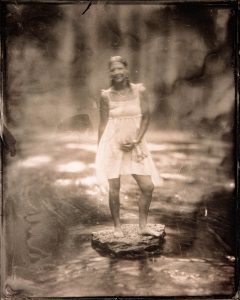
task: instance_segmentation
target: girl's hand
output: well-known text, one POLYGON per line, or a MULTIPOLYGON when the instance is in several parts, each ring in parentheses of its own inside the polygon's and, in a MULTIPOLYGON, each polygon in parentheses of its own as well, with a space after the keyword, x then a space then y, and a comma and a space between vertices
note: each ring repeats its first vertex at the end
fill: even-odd
POLYGON ((127 143, 122 143, 120 147, 121 150, 127 152, 131 151, 134 147, 136 145, 132 142, 125 142, 127 143))

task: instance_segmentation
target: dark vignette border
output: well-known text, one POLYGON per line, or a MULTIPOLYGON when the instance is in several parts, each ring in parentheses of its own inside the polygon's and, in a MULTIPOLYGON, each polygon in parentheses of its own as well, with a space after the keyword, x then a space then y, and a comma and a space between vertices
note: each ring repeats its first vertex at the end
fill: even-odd
MULTIPOLYGON (((5 35, 5 19, 6 5, 1 3, 0 4, 0 82, 0 97, 4 107, 6 104, 6 77, 6 58, 5 35)), ((0 137, 0 178, 1 181, 0 184, 1 191, 0 192, 1 201, 0 206, 0 227, 1 225, 0 232, 0 262, 1 270, 4 264, 3 257, 3 246, 4 244, 3 233, 4 217, 3 219, 4 211, 4 188, 3 188, 5 180, 4 171, 6 171, 6 168, 3 168, 6 166, 4 146, 2 138, 0 137)), ((1 271, 0 276, 0 287, 2 292, 2 288, 4 279, 1 271)))
MULTIPOLYGON (((38 300, 51 299, 64 299, 68 300, 72 299, 93 300, 101 299, 102 300, 128 300, 135 299, 139 300, 152 299, 176 300, 201 299, 231 299, 240 300, 240 181, 239 183, 240 175, 240 106, 239 102, 240 96, 240 12, 240 1, 236 0, 87 0, 83 1, 79 0, 0 0, 0 88, 0 97, 2 97, 5 111, 8 112, 7 97, 7 61, 5 21, 7 4, 27 4, 42 3, 50 5, 67 5, 86 4, 86 9, 82 12, 86 14, 91 5, 95 5, 98 3, 104 4, 125 5, 129 4, 133 5, 144 4, 174 5, 183 6, 189 5, 197 7, 202 6, 209 6, 223 8, 231 8, 233 16, 233 34, 234 38, 233 51, 234 76, 235 86, 235 103, 234 138, 234 157, 235 187, 235 230, 234 234, 235 238, 235 294, 228 297, 222 295, 198 296, 156 297, 158 296, 146 297, 64 297, 60 298, 44 297, 25 297, 20 299, 34 299, 38 300)), ((0 261, 2 267, 4 264, 2 252, 4 243, 3 237, 4 207, 4 174, 6 171, 6 159, 2 141, 0 138, 0 186, 1 190, 0 215, 1 220, 0 237, 1 248, 0 253, 1 257, 0 261)), ((18 296, 8 297, 4 296, 2 288, 5 280, 0 272, 1 280, 0 289, 1 299, 19 299, 18 296)))

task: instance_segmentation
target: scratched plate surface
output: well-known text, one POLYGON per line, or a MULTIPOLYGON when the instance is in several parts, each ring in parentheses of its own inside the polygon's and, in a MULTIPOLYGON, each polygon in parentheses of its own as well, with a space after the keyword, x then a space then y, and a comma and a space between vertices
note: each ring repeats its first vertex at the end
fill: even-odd
MULTIPOLYGON (((229 7, 205 6, 131 5, 118 5, 102 4, 92 5, 86 10, 88 3, 75 5, 21 4, 8 4, 5 18, 8 80, 7 84, 8 126, 17 141, 17 153, 15 157, 7 157, 4 172, 4 206, 3 291, 6 296, 64 297, 71 296, 183 296, 232 295, 234 288, 234 208, 233 194, 234 188, 232 145, 234 101, 234 83, 232 57, 233 27, 234 15, 229 7), (111 55, 124 55, 129 63, 129 77, 132 82, 143 82, 149 93, 149 103, 151 114, 151 125, 147 132, 148 145, 159 173, 162 178, 162 186, 155 189, 148 222, 165 224, 167 233, 161 256, 134 260, 120 260, 100 255, 91 246, 91 233, 112 226, 108 205, 108 195, 97 187, 95 175, 95 162, 100 90, 109 87, 108 61, 111 55)), ((139 190, 132 177, 122 178, 121 195, 121 219, 124 224, 138 224, 138 206, 139 190)))

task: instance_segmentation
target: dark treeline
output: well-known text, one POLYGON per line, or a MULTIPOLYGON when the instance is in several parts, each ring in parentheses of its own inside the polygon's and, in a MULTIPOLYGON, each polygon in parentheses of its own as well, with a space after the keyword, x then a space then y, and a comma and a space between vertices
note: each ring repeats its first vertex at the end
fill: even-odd
POLYGON ((31 5, 8 5, 6 19, 7 23, 6 32, 7 40, 9 93, 10 118, 13 124, 21 128, 31 124, 31 128, 40 129, 52 128, 61 120, 65 120, 75 115, 81 115, 82 111, 94 116, 95 124, 100 89, 109 86, 107 65, 109 57, 113 55, 122 55, 128 58, 131 78, 135 82, 144 82, 150 92, 153 121, 157 128, 169 128, 192 129, 201 134, 208 132, 225 136, 232 131, 234 101, 233 16, 230 9, 207 6, 185 5, 178 6, 144 5, 108 5, 100 4, 94 5, 82 16, 85 5, 59 5, 33 4, 31 5), (51 113, 51 119, 47 118, 46 111, 51 113))

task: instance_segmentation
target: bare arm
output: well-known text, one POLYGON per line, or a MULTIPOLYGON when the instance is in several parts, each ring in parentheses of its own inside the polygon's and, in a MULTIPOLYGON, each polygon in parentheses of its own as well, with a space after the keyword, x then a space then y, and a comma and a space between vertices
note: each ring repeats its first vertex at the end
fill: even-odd
POLYGON ((108 100, 102 93, 100 100, 100 119, 98 131, 98 143, 99 143, 106 126, 108 118, 109 111, 108 100))
POLYGON ((142 114, 142 116, 139 130, 138 131, 136 138, 134 141, 135 144, 140 143, 144 135, 148 128, 150 121, 149 102, 148 96, 146 91, 144 88, 141 92, 140 90, 140 103, 142 114))
POLYGON ((3 127, 3 131, 2 136, 3 144, 7 152, 10 152, 11 156, 15 156, 16 152, 16 146, 15 148, 16 141, 14 137, 7 127, 4 124, 3 127))

